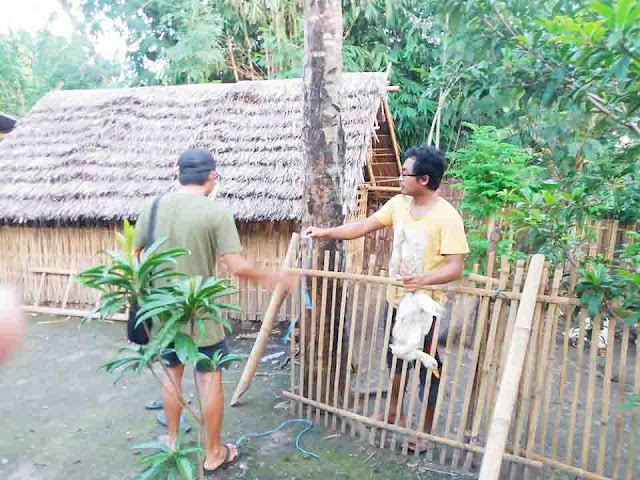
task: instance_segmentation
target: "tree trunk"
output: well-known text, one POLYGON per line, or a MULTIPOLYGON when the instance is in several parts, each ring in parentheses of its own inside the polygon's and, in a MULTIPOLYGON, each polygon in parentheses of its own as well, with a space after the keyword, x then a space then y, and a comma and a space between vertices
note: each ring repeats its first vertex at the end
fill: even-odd
MULTIPOLYGON (((304 197, 306 208, 302 224, 323 227, 342 225, 345 220, 345 211, 343 207, 343 196, 345 139, 341 121, 341 106, 340 90, 342 71, 342 8, 340 0, 304 0, 304 114, 303 135, 306 163, 304 197)), ((319 383, 324 386, 335 384, 325 378, 327 374, 334 375, 327 371, 330 333, 330 323, 326 322, 321 336, 319 321, 312 322, 311 315, 307 315, 307 331, 314 329, 316 335, 307 335, 307 343, 315 336, 316 345, 308 344, 307 352, 315 351, 315 358, 308 360, 314 363, 313 371, 318 372, 318 365, 322 365, 322 378, 319 383), (323 338, 322 344, 317 340, 323 338)), ((342 248, 342 242, 322 241, 317 247, 320 264, 327 249, 333 253, 342 248)), ((314 302, 316 319, 321 318, 319 288, 314 302)), ((314 398, 324 398, 323 386, 320 391, 313 389, 314 398)), ((331 308, 331 302, 327 302, 327 309, 331 308)), ((326 318, 330 318, 330 312, 326 312, 326 318)), ((336 362, 332 361, 334 372, 336 362)), ((314 387, 317 379, 312 379, 314 387)), ((341 362, 345 368, 347 362, 341 362)))

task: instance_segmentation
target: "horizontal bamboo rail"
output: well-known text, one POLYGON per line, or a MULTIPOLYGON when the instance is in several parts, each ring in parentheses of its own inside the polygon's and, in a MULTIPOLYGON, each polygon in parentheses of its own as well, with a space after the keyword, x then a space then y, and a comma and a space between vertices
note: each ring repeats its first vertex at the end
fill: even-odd
MULTIPOLYGON (((361 422, 369 426, 383 429, 402 434, 413 436, 451 447, 459 448, 482 454, 486 449, 475 445, 468 444, 422 432, 413 430, 396 425, 387 423, 319 402, 293 394, 287 391, 282 391, 283 396, 293 401, 305 404, 311 407, 318 408, 341 417, 361 422)), ((512 462, 535 468, 543 468, 542 462, 508 454, 505 454, 504 458, 512 462)))

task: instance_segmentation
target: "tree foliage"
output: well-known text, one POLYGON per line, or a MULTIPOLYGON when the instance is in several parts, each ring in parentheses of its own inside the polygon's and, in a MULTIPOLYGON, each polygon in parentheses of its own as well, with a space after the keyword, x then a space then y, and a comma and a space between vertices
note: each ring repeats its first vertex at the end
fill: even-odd
POLYGON ((69 39, 51 34, 46 29, 34 35, 23 32, 18 32, 0 35, 0 110, 19 116, 25 115, 41 97, 58 86, 62 82, 65 89, 95 88, 113 82, 119 74, 119 66, 102 58, 95 53, 93 46, 86 37, 77 35, 69 39))

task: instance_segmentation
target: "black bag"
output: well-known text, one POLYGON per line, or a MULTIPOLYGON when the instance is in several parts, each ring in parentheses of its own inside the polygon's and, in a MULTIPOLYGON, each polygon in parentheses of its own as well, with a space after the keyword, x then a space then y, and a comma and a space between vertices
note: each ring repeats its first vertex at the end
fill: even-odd
MULTIPOLYGON (((128 340, 139 345, 145 345, 149 342, 149 338, 147 331, 151 332, 152 324, 150 317, 136 326, 137 320, 137 315, 139 308, 138 304, 134 301, 130 306, 127 324, 127 334, 128 340), (145 324, 147 328, 145 330, 145 324)), ((149 222, 147 228, 147 234, 145 240, 146 246, 150 246, 153 242, 158 204, 161 197, 156 197, 153 202, 151 209, 149 222)))

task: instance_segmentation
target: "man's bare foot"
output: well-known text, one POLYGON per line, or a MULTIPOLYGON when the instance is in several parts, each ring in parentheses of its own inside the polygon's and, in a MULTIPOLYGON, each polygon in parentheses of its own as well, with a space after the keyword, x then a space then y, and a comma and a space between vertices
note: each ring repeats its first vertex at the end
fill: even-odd
POLYGON ((408 446, 409 450, 419 453, 422 453, 428 450, 429 446, 427 441, 420 439, 416 437, 410 437, 408 440, 408 446))
POLYGON ((207 458, 204 463, 205 474, 212 473, 217 470, 235 462, 238 457, 238 450, 236 445, 232 444, 225 444, 220 449, 213 459, 207 458))
POLYGON ((158 437, 158 441, 162 443, 168 447, 172 449, 175 449, 176 441, 171 439, 169 435, 163 435, 158 437))

